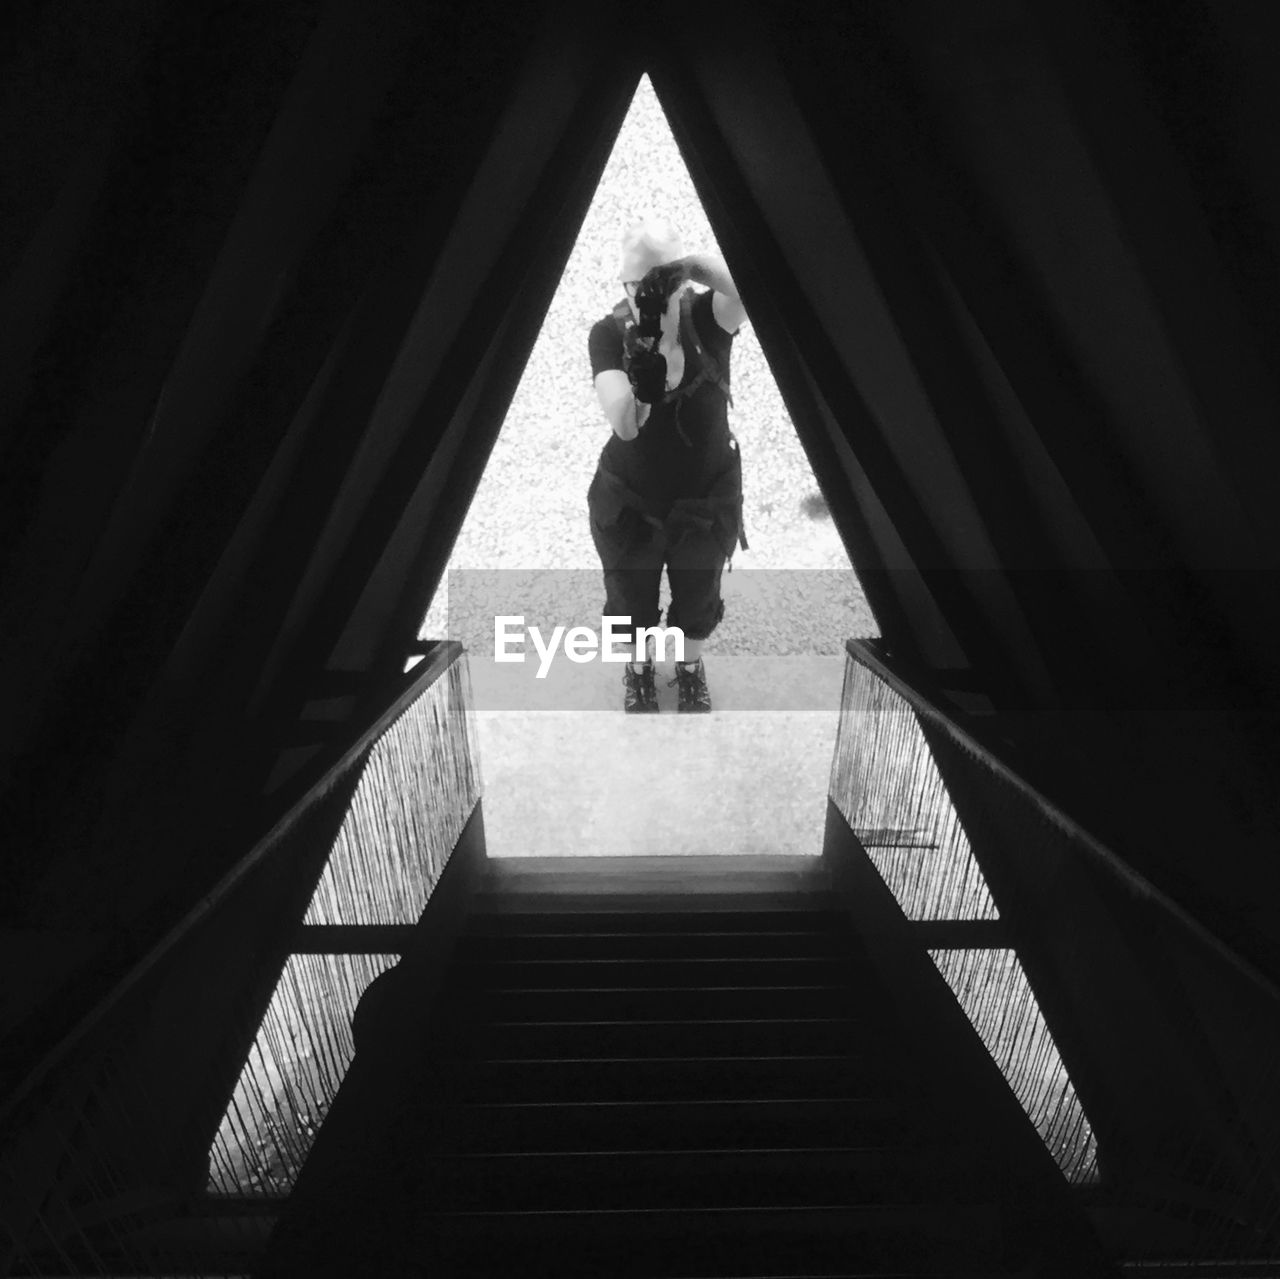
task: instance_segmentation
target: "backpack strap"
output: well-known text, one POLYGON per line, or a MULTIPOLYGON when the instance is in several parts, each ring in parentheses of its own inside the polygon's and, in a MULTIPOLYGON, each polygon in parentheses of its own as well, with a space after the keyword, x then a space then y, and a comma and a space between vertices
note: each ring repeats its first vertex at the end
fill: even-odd
POLYGON ((692 312, 693 298, 686 292, 681 298, 680 321, 680 330, 686 349, 692 349, 698 365, 698 373, 688 385, 669 393, 668 399, 690 395, 705 382, 710 381, 716 385, 730 406, 734 403, 728 381, 724 376, 718 362, 705 348, 699 336, 692 312))
POLYGON ((627 330, 634 321, 628 300, 624 298, 612 309, 611 315, 621 335, 625 341, 627 330))

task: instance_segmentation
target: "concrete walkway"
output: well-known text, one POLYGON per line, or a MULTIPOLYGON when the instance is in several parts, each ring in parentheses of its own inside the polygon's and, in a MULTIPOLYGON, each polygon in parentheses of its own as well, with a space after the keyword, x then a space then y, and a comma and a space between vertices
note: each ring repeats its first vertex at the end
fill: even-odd
POLYGON ((668 668, 659 667, 660 715, 627 717, 621 710, 621 667, 559 663, 545 681, 534 681, 528 670, 523 684, 507 673, 518 668, 471 663, 487 842, 490 856, 756 854, 817 855, 821 850, 828 782, 835 743, 844 658, 707 658, 707 672, 716 710, 708 716, 678 716, 668 668), (559 696, 570 709, 543 709, 559 696))

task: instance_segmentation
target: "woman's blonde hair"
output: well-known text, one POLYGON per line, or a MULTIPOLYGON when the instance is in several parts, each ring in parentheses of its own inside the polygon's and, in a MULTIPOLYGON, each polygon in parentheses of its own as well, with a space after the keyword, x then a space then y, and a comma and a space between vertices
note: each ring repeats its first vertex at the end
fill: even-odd
POLYGON ((668 220, 654 216, 647 216, 628 227, 622 236, 621 249, 621 274, 625 279, 628 261, 638 257, 652 260, 653 265, 665 264, 684 256, 683 242, 677 229, 668 220))

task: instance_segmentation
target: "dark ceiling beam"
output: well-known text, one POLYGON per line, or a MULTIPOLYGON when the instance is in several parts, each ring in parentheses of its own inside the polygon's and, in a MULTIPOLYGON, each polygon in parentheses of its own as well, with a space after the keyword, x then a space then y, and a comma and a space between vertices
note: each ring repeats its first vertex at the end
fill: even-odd
MULTIPOLYGON (((1194 585, 1197 621, 1207 641, 1224 640, 1217 665, 1224 686, 1250 681, 1263 690, 1280 678, 1274 637, 1280 625, 1280 513, 1271 479, 1280 468, 1280 432, 1259 427, 1280 421, 1280 384, 1273 349, 1262 336, 1280 310, 1280 281, 1274 237, 1249 209, 1251 197, 1219 156, 1224 115, 1240 126, 1236 74, 1226 66, 1187 68, 1179 59, 1206 56, 1179 46, 1188 39, 1211 41, 1218 5, 1180 0, 1155 21, 1138 6, 1113 0, 1091 0, 1079 6, 1049 8, 1037 15, 1062 74, 1063 89, 1158 324, 1161 358, 1143 416, 1130 436, 1148 477, 1150 495, 1174 533, 1194 585), (1271 321, 1254 326, 1257 304, 1269 288, 1271 321)), ((1280 37, 1280 15, 1265 6, 1249 5, 1258 41, 1280 37)))
MULTIPOLYGON (((773 44, 816 147, 836 141, 821 152, 825 170, 862 244, 895 331, 912 354, 914 373, 950 454, 957 477, 969 493, 999 566, 989 568, 1014 600, 1043 664, 1065 641, 1085 648, 1096 618, 1077 607, 1058 568, 1063 547, 1050 508, 1025 474, 1022 450, 1011 449, 1000 384, 992 382, 966 338, 967 316, 956 304, 952 282, 933 254, 925 230, 934 206, 911 181, 930 142, 904 121, 900 87, 883 74, 884 51, 869 28, 863 45, 841 49, 838 68, 820 32, 801 27, 773 44), (830 82, 838 69, 846 88, 837 99, 815 87, 830 82), (818 66, 833 75, 813 76, 818 66)), ((1053 696, 1063 700, 1068 682, 1059 668, 1053 671, 1053 696)))
MULTIPOLYGON (((205 493, 194 492, 184 524, 174 526, 166 544, 194 548, 211 527, 222 531, 203 539, 224 550, 205 578, 181 571, 190 549, 177 556, 170 592, 192 585, 200 588, 147 709, 132 732, 140 750, 155 749, 155 739, 186 741, 193 721, 203 723, 203 735, 245 760, 249 775, 259 772, 273 742, 246 735, 255 689, 262 686, 264 664, 280 636, 334 507, 361 455, 427 280, 436 270, 492 134, 509 102, 495 86, 509 87, 528 40, 528 31, 490 26, 491 37, 473 59, 445 61, 430 74, 432 50, 465 40, 480 12, 471 9, 417 30, 414 51, 363 146, 352 178, 305 261, 228 423, 228 446, 205 493), (237 490, 238 503, 224 512, 213 503, 237 490)), ((288 670, 288 677, 306 685, 306 695, 328 696, 322 672, 288 670)), ((368 691, 368 680, 355 670, 346 670, 350 692, 368 691)), ((435 317, 443 333, 451 321, 443 313, 435 317)))
POLYGON ((11 45, 0 38, 5 60, 0 73, 0 134, 7 140, 6 171, 22 179, 8 183, 0 217, 0 522, 0 567, 21 531, 56 433, 19 428, 37 380, 36 360, 49 335, 98 215, 122 129, 139 91, 136 78, 151 49, 162 15, 156 0, 126 0, 111 6, 81 7, 71 0, 27 14, 21 37, 11 45))
MULTIPOLYGON (((93 658, 93 645, 133 577, 185 477, 193 473, 258 342, 290 268, 327 201, 326 190, 350 159, 345 131, 360 132, 359 92, 350 85, 351 114, 329 122, 331 148, 314 148, 293 174, 292 199, 273 204, 263 191, 261 153, 287 147, 289 130, 324 119, 323 86, 295 84, 284 127, 270 128, 311 23, 293 7, 223 6, 215 16, 206 6, 168 6, 125 117, 95 233, 85 245, 75 293, 66 300, 42 361, 43 392, 32 401, 30 429, 62 436, 51 456, 5 596, 5 608, 19 623, 9 632, 0 684, 11 749, 27 741, 36 723, 57 711, 68 673, 93 658)), ((356 42, 331 29, 328 41, 355 54, 356 42)), ((334 6, 328 26, 343 25, 334 6)))
POLYGON ((761 242, 759 220, 743 202, 741 183, 726 176, 724 151, 708 136, 705 115, 685 74, 667 66, 661 46, 651 51, 649 69, 700 199, 738 285, 752 308, 750 322, 760 337, 772 373, 783 394, 795 429, 881 631, 909 635, 908 616, 921 614, 930 620, 917 640, 925 646, 922 656, 930 665, 951 666, 964 661, 964 655, 877 496, 805 360, 799 336, 770 302, 770 287, 762 277, 756 260, 761 242))
POLYGON ((301 60, 254 166, 148 425, 147 439, 89 569, 75 606, 94 615, 119 593, 138 563, 146 541, 181 492, 256 359, 267 330, 295 273, 349 180, 370 127, 403 69, 419 8, 405 0, 381 0, 375 3, 331 3, 301 60))
MULTIPOLYGON (((1145 485, 1113 438, 1114 405, 1079 364, 1073 338, 1047 310, 1037 284, 1038 263, 1012 252, 996 202, 1017 199, 1022 177, 1015 154, 974 158, 973 153, 997 127, 1015 128, 1024 96, 1054 106, 1054 75, 1037 49, 1037 34, 1018 6, 952 7, 919 4, 862 10, 855 41, 840 45, 805 27, 777 41, 803 111, 855 222, 872 228, 867 241, 890 307, 921 357, 921 373, 948 367, 960 375, 939 383, 934 398, 958 466, 997 531, 1002 574, 1023 605, 1064 703, 1102 704, 1135 692, 1142 701, 1165 684, 1150 652, 1154 637, 1139 594, 1153 593, 1149 612, 1185 615, 1194 603, 1169 569, 1178 559, 1170 528, 1153 523, 1145 485), (971 131, 955 122, 965 99, 992 100, 971 131), (892 251, 897 226, 915 227, 915 251, 892 251), (953 329, 928 330, 938 312, 950 314, 953 329), (1105 630, 1108 661, 1090 661, 1105 630), (981 388, 968 395, 961 389, 967 368, 981 388), (838 73, 852 86, 837 95, 828 91, 838 73), (1140 570, 1128 582, 1111 578, 1111 571, 1140 570)), ((1075 126, 1060 107, 1046 133, 1071 133, 1075 126)))
MULTIPOLYGON (((75 792, 115 751, 140 689, 147 686, 174 619, 174 601, 157 582, 137 592, 147 607, 136 611, 76 612, 71 603, 140 445, 181 343, 315 18, 313 6, 283 3, 266 10, 257 5, 162 6, 148 46, 117 72, 129 85, 115 117, 107 174, 67 285, 34 368, 35 390, 17 429, 43 449, 39 482, 17 467, 24 540, 0 588, 0 632, 0 782, 18 838, 6 842, 4 910, 21 899, 23 882, 49 868, 52 846, 84 852, 98 800, 75 792)), ((101 40, 92 53, 106 65, 126 56, 130 22, 123 21, 117 40, 101 40)), ((75 26, 73 6, 61 2, 46 9, 52 22, 75 26)))
POLYGON ((261 694, 278 678, 279 695, 289 698, 290 672, 319 669, 329 660, 342 670, 377 660, 387 625, 406 587, 418 594, 435 583, 411 584, 402 580, 427 530, 420 497, 418 525, 397 542, 397 528, 423 482, 440 497, 452 460, 465 437, 471 470, 486 460, 507 403, 490 404, 488 429, 476 435, 466 429, 472 411, 497 374, 513 392, 591 196, 638 73, 622 61, 602 66, 596 39, 583 39, 552 21, 540 39, 528 48, 503 121, 440 249, 438 263, 398 344, 396 359, 358 456, 350 469, 273 650, 262 668, 261 694), (495 328, 515 321, 519 329, 495 342, 495 328), (531 296, 522 296, 522 283, 532 276, 538 286, 531 296), (482 361, 490 350, 498 365, 486 369, 482 361))
MULTIPOLYGON (((241 765, 246 742, 228 734, 228 716, 244 704, 248 675, 262 663, 261 648, 236 671, 236 648, 258 622, 252 592, 276 599, 301 570, 298 562, 272 562, 284 526, 288 543, 308 555, 332 500, 316 486, 317 465, 334 453, 334 438, 312 439, 309 458, 291 424, 295 403, 322 400, 334 371, 329 349, 343 334, 373 264, 396 255, 395 218, 411 224, 415 203, 429 215, 411 233, 429 237, 464 187, 489 121, 502 108, 493 86, 507 82, 529 39, 523 22, 499 45, 494 27, 482 50, 455 70, 450 58, 430 77, 420 72, 441 28, 424 25, 416 7, 388 2, 389 15, 334 4, 307 54, 280 38, 275 55, 287 68, 266 76, 257 53, 232 63, 255 92, 242 105, 233 164, 226 155, 228 122, 202 98, 200 124, 181 132, 192 105, 171 124, 186 145, 177 176, 162 164, 146 174, 151 205, 167 210, 182 196, 187 175, 215 175, 226 218, 184 236, 157 213, 155 234, 170 248, 148 268, 154 276, 176 271, 174 252, 207 254, 182 268, 199 285, 203 272, 222 271, 224 288, 202 293, 228 340, 229 350, 195 355, 210 404, 222 404, 221 427, 205 445, 215 417, 203 403, 190 436, 181 422, 168 456, 174 497, 163 513, 158 475, 151 498, 159 523, 129 575, 122 559, 111 562, 125 592, 95 639, 101 662, 84 661, 58 684, 54 652, 18 663, 36 689, 42 680, 57 693, 44 706, 38 741, 16 778, 17 824, 75 859, 77 870, 60 876, 95 909, 109 907, 122 885, 113 858, 140 847, 128 841, 86 863, 98 831, 168 805, 180 817, 185 791, 168 785, 188 740, 198 737, 228 783, 241 765), (241 305, 269 278, 275 324, 241 305), (300 492, 314 501, 310 522, 280 499, 300 492), (465 87, 477 101, 463 125, 452 121, 465 87), (364 21, 380 29, 349 40, 343 29, 364 21), (426 191, 441 190, 434 224, 426 191), (332 57, 336 79, 327 80, 320 67, 332 57), (418 179, 406 201, 404 171, 418 179), (343 76, 363 83, 349 95, 343 76), (335 135, 331 112, 347 121, 335 135), (497 46, 509 62, 493 66, 497 46)), ((152 331, 173 356, 172 288, 154 280, 137 283, 125 311, 152 316, 152 331)), ((117 377, 144 397, 158 394, 150 366, 121 344, 117 377)), ((183 90, 182 72, 197 54, 171 32, 162 52, 177 61, 169 94, 198 96, 208 87, 197 77, 183 90)), ((220 34, 221 42, 254 35, 250 5, 220 34)), ((43 603, 55 608, 62 594, 58 581, 42 581, 43 603)), ((459 20, 463 41, 484 15, 474 7, 459 20)), ((24 860, 21 875, 51 869, 44 858, 24 860)), ((168 19, 189 40, 187 9, 168 19)), ((183 384, 198 399, 202 381, 190 370, 183 384)), ((358 440, 362 420, 358 412, 345 429, 358 440)), ((203 295, 197 286, 186 299, 194 309, 203 295)), ((171 864, 173 849, 154 855, 171 864)))
MULTIPOLYGON (((1274 753, 1274 722, 1248 711, 1249 683, 1236 684, 1218 641, 1231 633, 1191 580, 1182 542, 1153 493, 1150 455, 1133 444, 1132 395, 1079 354, 1105 339, 1108 294, 1100 284, 1093 318, 1065 314, 1062 301, 1079 289, 1051 232, 1063 215, 1041 185, 1028 185, 1028 164, 1090 225, 1104 227, 1104 258, 1118 270, 1115 305, 1124 313, 1131 270, 1107 221, 1106 198, 1087 166, 1078 174, 1068 162, 1083 146, 1080 127, 1058 92, 1022 5, 949 6, 882 6, 880 26, 854 31, 858 16, 812 27, 838 53, 786 63, 785 23, 758 43, 732 26, 697 40, 696 72, 720 134, 737 149, 708 182, 738 204, 738 226, 765 209, 747 237, 757 261, 732 262, 744 285, 775 285, 771 308, 785 318, 895 529, 1000 712, 1000 730, 1050 793, 1189 908, 1204 901, 1211 925, 1260 960, 1268 953, 1261 832, 1274 829, 1276 802, 1265 781, 1274 753), (868 201, 940 189, 945 203, 930 213, 923 242, 946 268, 934 303, 968 306, 975 270, 957 268, 975 208, 989 210, 988 227, 968 242, 992 246, 981 270, 1030 304, 1028 333, 1016 335, 1017 314, 994 327, 1010 355, 1031 353, 1009 375, 1033 408, 1047 408, 1048 434, 1031 414, 1010 415, 1005 429, 1030 428, 1022 448, 1048 455, 1072 479, 1069 495, 1083 518, 1054 528, 1057 539, 1074 531, 1085 565, 1079 573, 1070 542, 1040 541, 1048 566, 1044 591, 1065 591, 1026 631, 1001 624, 1000 593, 1035 599, 1042 583, 1015 579, 1007 549, 988 555, 988 574, 954 572, 982 543, 981 521, 950 512, 964 478, 956 448, 931 448, 923 432, 909 458, 887 436, 892 415, 872 412, 866 388, 884 387, 884 368, 853 361, 861 336, 837 306, 840 285, 859 277, 868 289, 897 280, 884 312, 913 317, 910 273, 869 253, 861 277, 839 253, 855 234, 858 214, 840 210, 839 182, 854 190, 877 150, 852 146, 847 112, 861 44, 910 72, 863 113, 890 148, 886 191, 868 191, 868 201), (1202 850, 1221 843, 1224 808, 1236 814, 1226 873, 1209 873, 1202 850), (786 96, 771 87, 789 71, 812 132, 787 128, 786 96), (1029 94, 1048 155, 1018 133, 1018 86, 1029 94), (1078 622, 1071 618, 1071 597, 1099 611, 1078 622), (1100 529, 1116 565, 1098 561, 1100 529), (1025 675, 1038 664, 1050 691, 1025 675), (1043 293, 1044 272, 1056 273, 1053 295, 1043 293), (735 101, 735 75, 751 88, 735 101), (1113 454, 1122 464, 1118 479, 1105 461, 1113 454), (785 265, 766 277, 775 250, 785 265), (1051 407, 1060 390, 1069 409, 1051 407), (1054 627, 1055 611, 1074 624, 1054 627)), ((1229 543, 1240 505, 1211 480, 1181 509, 1209 515, 1229 543)), ((931 628, 916 610, 904 635, 883 628, 892 651, 918 657, 931 628)), ((702 107, 695 99, 673 112, 689 153, 717 154, 692 124, 702 107)), ((926 325, 911 344, 910 378, 936 360, 926 325)), ((1135 320, 1122 341, 1139 350, 1152 299, 1139 295, 1135 320)), ((891 355, 896 324, 873 317, 865 327, 891 355)), ((998 491, 1017 502, 1018 469, 1006 462, 998 491)), ((1006 459, 1013 440, 992 429, 985 447, 1006 459)), ((978 298, 974 308, 991 325, 999 301, 978 298)), ((973 330, 955 313, 957 341, 973 341, 973 330)), ((1038 512, 1043 498, 1029 483, 1022 490, 1038 512)), ((983 465, 982 449, 968 454, 971 474, 983 465)), ((1000 377, 988 381, 996 411, 1000 377)))
POLYGON ((1144 670, 1136 651, 1147 630, 1109 570, 1108 551, 1123 562, 1137 554, 1132 523, 1106 541, 1095 524, 1098 504, 1123 516, 1141 500, 1115 473, 1122 468, 1103 431, 1102 405, 1090 401, 1005 248, 980 216, 981 198, 941 141, 908 78, 907 56, 869 6, 857 19, 857 40, 836 44, 805 26, 788 32, 776 46, 823 158, 855 218, 871 214, 892 237, 895 225, 914 228, 914 242, 903 252, 873 252, 891 304, 907 330, 915 325, 913 348, 953 372, 933 396, 956 457, 987 518, 998 527, 1003 574, 1033 620, 1038 647, 1054 656, 1054 688, 1068 705, 1083 692, 1096 696, 1144 670), (1134 664, 1089 664, 1101 631, 1115 648, 1119 628, 1131 641, 1134 664), (839 96, 828 90, 837 72, 850 83, 839 96), (857 139, 857 165, 847 162, 849 137, 857 139), (1110 504, 1086 500, 1100 485, 1110 504), (949 318, 931 335, 928 316, 949 318), (1057 659, 1066 647, 1079 667, 1057 659), (976 384, 962 391, 967 376, 976 384))
MULTIPOLYGON (((1280 469, 1280 436, 1254 429, 1259 409, 1280 417, 1280 390, 1273 350, 1260 345, 1238 291, 1240 269, 1269 279, 1276 300, 1275 256, 1261 245, 1243 261, 1231 255, 1229 242, 1245 193, 1213 192, 1206 184, 1230 181, 1224 165, 1207 168, 1219 123, 1206 117, 1208 110, 1231 110, 1237 78, 1224 67, 1205 68, 1193 91, 1199 100, 1185 100, 1187 69, 1176 66, 1178 39, 1210 38, 1219 5, 1198 0, 1176 0, 1158 17, 1136 4, 1114 0, 1086 0, 1081 5, 1050 7, 1035 15, 1046 31, 1046 47, 1060 68, 1063 90, 1127 240, 1127 247, 1161 321, 1173 376, 1165 379, 1196 411, 1188 427, 1206 436, 1203 458, 1186 447, 1184 468, 1198 467, 1198 483, 1219 485, 1243 507, 1242 529, 1229 528, 1237 541, 1224 547, 1230 563, 1256 538, 1271 546, 1280 540, 1280 515, 1268 477, 1280 469), (1234 194, 1237 198, 1224 209, 1220 202, 1234 194)), ((1280 36, 1280 16, 1266 5, 1251 5, 1258 40, 1280 36)))
POLYGON ((1011 274, 1020 274, 1055 332, 1058 361, 1091 387, 1109 440, 1102 454, 1136 487, 1142 516, 1158 529, 1165 556, 1126 567, 1170 569, 1193 623, 1212 629, 1223 607, 1232 607, 1229 579, 1214 569, 1258 566, 1257 521, 1242 501, 1239 476, 1271 455, 1252 425, 1260 412, 1275 417, 1275 396, 1255 397, 1261 386, 1256 363, 1186 179, 1144 99, 1131 57, 1125 57, 1098 18, 1105 6, 955 6, 921 3, 894 10, 898 38, 912 50, 915 78, 928 128, 979 192, 984 219, 999 239, 1011 274), (1231 436, 1249 438, 1253 457, 1231 458, 1231 436), (1197 493, 1194 520, 1184 497, 1197 493))
MULTIPOLYGON (((371 142, 380 162, 413 169, 407 188, 363 156, 366 184, 378 182, 400 196, 396 230, 344 325, 344 344, 298 424, 293 467, 267 471, 275 508, 262 513, 256 538, 226 522, 230 545, 215 570, 228 579, 198 604, 182 635, 182 678, 162 680, 112 770, 107 812, 96 828, 104 866, 129 849, 131 892, 118 883, 95 906, 162 899, 183 878, 199 884, 215 872, 232 830, 216 820, 207 832, 190 833, 190 812, 231 813, 257 792, 282 753, 273 727, 296 719, 326 669, 359 672, 342 654, 327 664, 338 635, 349 626, 359 637, 368 676, 358 686, 375 698, 390 676, 376 663, 387 640, 385 625, 407 590, 421 594, 423 583, 404 580, 410 555, 419 551, 429 508, 452 479, 450 462, 465 439, 467 466, 483 467, 468 417, 469 396, 485 391, 494 435, 506 406, 491 400, 496 370, 479 362, 489 342, 492 357, 519 374, 559 275, 547 265, 567 255, 595 184, 582 158, 594 146, 597 172, 624 111, 629 87, 582 48, 552 34, 532 49, 524 26, 493 54, 492 74, 474 82, 493 109, 485 129, 410 165, 411 136, 371 142), (521 300, 523 331, 504 333, 514 283, 530 271, 530 244, 555 245, 537 270, 542 295, 521 300), (398 536, 387 573, 377 566, 398 536), (418 513, 405 525, 406 506, 415 499, 418 513), (382 596, 369 604, 370 582, 378 583, 382 596), (506 98, 493 95, 494 83, 505 84, 506 98), (565 191, 576 214, 566 221, 565 191), (366 610, 351 620, 362 595, 366 610), (262 705, 246 700, 256 687, 262 705)), ((438 80, 414 78, 403 132, 428 132, 457 106, 441 100, 438 80)), ((389 232, 386 220, 364 199, 338 204, 343 233, 389 232)), ((320 334, 304 326, 315 361, 323 352, 320 334)), ((171 604, 182 583, 174 580, 164 597, 171 604)), ((230 476, 212 491, 225 494, 230 476)))
MULTIPOLYGON (((473 349, 477 362, 467 393, 426 465, 411 453, 391 468, 388 479, 409 496, 401 501, 391 492, 378 496, 373 511, 403 510, 403 516, 389 537, 352 613, 327 660, 334 667, 370 666, 389 675, 400 670, 443 575, 454 543, 498 437, 633 96, 641 69, 635 60, 621 55, 603 64, 566 125, 526 211, 526 222, 497 263, 496 277, 506 283, 508 320, 482 353, 482 337, 473 349), (529 242, 541 246, 537 254, 527 252, 529 242)), ((563 49, 573 36, 567 32, 558 42, 563 49)))
MULTIPOLYGON (((1263 443, 1259 425, 1278 416, 1249 344, 1209 336, 1192 277, 1214 298, 1209 313, 1233 310, 1197 205, 1142 92, 1131 58, 1097 18, 1105 7, 919 5, 886 7, 915 75, 921 191, 937 242, 1051 457, 1110 559, 1109 574, 1067 574, 1065 585, 1098 613, 1091 644, 1077 646, 1066 633, 1050 661, 1072 694, 1070 716, 1027 715, 1017 732, 1036 762, 1037 782, 1184 904, 1265 965, 1277 962, 1264 909, 1270 878, 1260 860, 1278 811, 1270 775, 1280 760, 1273 617, 1277 603, 1274 540, 1255 541, 1240 488, 1230 478, 1234 435, 1263 443), (1177 355, 1178 337, 1214 351, 1215 367, 1177 355)), ((1235 314, 1222 330, 1240 335, 1235 314)))
MULTIPOLYGON (((619 67, 600 67, 594 44, 553 23, 527 52, 504 117, 440 251, 439 262, 398 345, 397 358, 357 459, 311 560, 258 687, 288 699, 300 692, 292 673, 379 663, 389 623, 407 591, 420 597, 435 584, 404 581, 428 531, 427 513, 448 487, 459 522, 466 509, 451 471, 464 438, 467 445, 466 465, 478 479, 563 268, 635 81, 619 67), (471 431, 472 415, 486 401, 484 428, 471 431), (495 377, 507 389, 495 400, 492 394, 495 377)), ((452 545, 457 528, 442 531, 452 545)))
MULTIPOLYGON (((668 88, 688 131, 688 150, 702 153, 710 184, 722 189, 743 223, 752 218, 753 260, 731 265, 768 291, 768 303, 790 328, 844 435, 928 587, 940 603, 968 661, 987 675, 995 700, 1051 705, 1054 693, 1018 606, 1000 580, 1000 562, 972 496, 954 470, 954 458, 920 386, 917 367, 884 303, 873 268, 795 108, 793 96, 775 60, 758 42, 728 39, 717 44, 708 38, 688 73, 697 95, 680 98, 675 84, 668 88)), ((918 638, 909 634, 887 636, 894 644, 915 648, 918 638)))

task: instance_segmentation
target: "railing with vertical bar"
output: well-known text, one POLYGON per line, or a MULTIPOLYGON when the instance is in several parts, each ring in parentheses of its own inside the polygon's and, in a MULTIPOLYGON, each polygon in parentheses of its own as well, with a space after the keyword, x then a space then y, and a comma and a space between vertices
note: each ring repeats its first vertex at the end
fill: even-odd
POLYGON ((457 643, 444 643, 411 673, 340 749, 316 764, 280 803, 269 829, 212 891, 129 971, 75 1028, 28 1070, 23 1084, 0 1103, 0 1275, 244 1274, 259 1251, 353 1055, 352 1017, 365 986, 398 960, 393 953, 291 954, 290 943, 304 923, 414 925, 475 812, 481 789, 466 659, 457 643))
POLYGON ((830 797, 909 920, 998 919, 1010 942, 1006 948, 930 952, 1065 1176, 1086 1202, 1099 1232, 1119 1261, 1185 1273, 1280 1262, 1280 994, 1272 983, 1024 781, 946 712, 909 683, 875 645, 850 640, 830 797))

